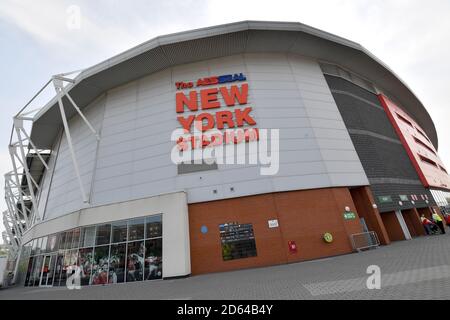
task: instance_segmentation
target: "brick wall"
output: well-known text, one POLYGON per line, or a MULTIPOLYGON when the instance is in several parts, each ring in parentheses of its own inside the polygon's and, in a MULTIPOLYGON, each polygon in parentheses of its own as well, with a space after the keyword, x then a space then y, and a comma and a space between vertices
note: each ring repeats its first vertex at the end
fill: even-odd
POLYGON ((189 218, 192 274, 197 274, 287 263, 343 254, 352 252, 350 234, 362 232, 358 214, 355 220, 344 220, 343 215, 346 205, 357 214, 350 192, 347 188, 331 188, 324 189, 276 193, 194 204, 189 204, 189 218), (219 230, 219 225, 227 222, 252 223, 256 240, 257 253, 256 257, 228 261, 223 261, 219 230), (324 232, 330 232, 334 238, 334 242, 328 245, 323 239, 324 232), (298 247, 297 253, 293 254, 289 252, 288 241, 295 241, 298 247), (267 222, 272 219, 279 219, 279 228, 270 229, 267 222), (205 234, 201 232, 202 226, 206 226, 209 231, 205 234))

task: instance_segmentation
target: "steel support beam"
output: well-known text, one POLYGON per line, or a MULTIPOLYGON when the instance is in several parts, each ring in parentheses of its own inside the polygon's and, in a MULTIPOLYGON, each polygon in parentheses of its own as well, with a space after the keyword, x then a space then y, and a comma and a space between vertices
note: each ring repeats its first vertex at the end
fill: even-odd
MULTIPOLYGON (((29 190, 32 204, 34 213, 39 219, 40 220, 41 218, 38 210, 37 203, 36 199, 32 182, 32 179, 28 166, 25 150, 22 140, 21 136, 21 132, 20 128, 16 127, 16 134, 18 138, 19 142, 19 149, 21 154, 22 162, 24 169, 29 190)), ((33 182, 36 183, 34 180, 33 182)))
POLYGON ((89 201, 88 197, 84 188, 80 173, 77 159, 75 153, 68 123, 63 103, 62 98, 66 95, 73 106, 78 113, 86 124, 96 137, 99 141, 100 138, 96 131, 84 115, 70 96, 64 89, 64 81, 67 81, 71 79, 62 78, 61 76, 53 76, 53 82, 57 96, 58 103, 63 123, 64 129, 68 144, 74 168, 79 184, 80 189, 82 196, 83 202, 88 203, 89 201))
MULTIPOLYGON (((16 185, 20 187, 21 185, 21 183, 19 179, 18 168, 15 160, 15 156, 16 152, 14 147, 10 145, 9 147, 9 151, 11 160, 13 167, 13 171, 16 185)), ((22 208, 25 208, 25 205, 22 193, 20 191, 19 194, 19 200, 22 208)), ((30 222, 27 216, 24 216, 25 219, 27 227, 28 228, 30 227, 29 222, 30 222)))

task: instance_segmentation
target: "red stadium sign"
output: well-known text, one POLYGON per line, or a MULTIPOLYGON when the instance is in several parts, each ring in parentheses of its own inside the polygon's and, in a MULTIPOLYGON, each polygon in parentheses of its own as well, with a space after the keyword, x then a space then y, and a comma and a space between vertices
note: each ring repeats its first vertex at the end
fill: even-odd
MULTIPOLYGON (((187 142, 194 148, 212 146, 224 143, 239 143, 243 141, 249 141, 258 140, 258 133, 257 129, 247 128, 257 125, 251 114, 252 108, 247 106, 248 100, 248 93, 249 87, 247 83, 239 85, 223 86, 198 90, 192 90, 186 93, 182 91, 176 92, 176 111, 178 115, 177 119, 183 129, 187 132, 192 132, 193 129, 197 129, 202 132, 206 132, 212 130, 235 129, 244 127, 248 127, 236 133, 234 137, 229 137, 229 135, 224 135, 220 138, 211 136, 202 137, 200 143, 198 138, 190 137, 181 137, 177 142, 182 150, 186 150, 187 142), (221 109, 214 113, 210 112, 215 109, 221 109), (194 128, 194 124, 199 126, 194 128), (235 106, 243 106, 238 108, 235 106)), ((199 79, 196 84, 197 87, 209 85, 233 82, 246 80, 245 75, 241 74, 232 75, 199 79)), ((188 89, 194 87, 194 82, 176 82, 177 89, 188 89)))

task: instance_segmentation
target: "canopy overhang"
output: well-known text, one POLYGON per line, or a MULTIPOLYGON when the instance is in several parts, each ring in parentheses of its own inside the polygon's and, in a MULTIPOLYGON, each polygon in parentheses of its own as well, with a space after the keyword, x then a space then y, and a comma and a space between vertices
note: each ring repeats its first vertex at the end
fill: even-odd
MULTIPOLYGON (((247 53, 283 53, 296 54, 336 64, 354 71, 371 81, 381 90, 402 106, 404 110, 412 116, 427 134, 437 149, 438 139, 433 121, 421 102, 402 80, 382 62, 359 44, 300 23, 252 21, 239 22, 162 36, 151 40, 85 70, 76 77, 74 84, 69 84, 66 88, 81 110, 103 93, 115 87, 174 66, 232 55, 247 53)), ((55 97, 35 115, 32 129, 31 138, 38 148, 50 150, 63 123, 55 97)), ((65 110, 68 118, 73 117, 77 112, 72 108, 67 106, 65 110)), ((69 101, 64 97, 63 104, 69 106, 69 101)))

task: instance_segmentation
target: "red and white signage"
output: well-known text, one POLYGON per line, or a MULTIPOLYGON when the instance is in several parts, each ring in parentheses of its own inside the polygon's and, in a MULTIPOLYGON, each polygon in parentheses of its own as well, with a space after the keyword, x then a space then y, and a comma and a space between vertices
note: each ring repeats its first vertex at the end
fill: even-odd
MULTIPOLYGON (((436 150, 423 129, 409 115, 393 102, 384 95, 379 95, 379 99, 387 114, 403 145, 406 150, 411 161, 417 172, 422 183, 426 187, 434 187, 450 189, 450 178, 445 167, 439 157, 436 150)), ((417 197, 412 200, 418 200, 417 197)))
POLYGON ((256 122, 252 115, 252 107, 248 106, 248 95, 249 87, 248 83, 244 83, 234 84, 228 87, 220 84, 235 82, 241 82, 246 80, 245 76, 242 74, 229 75, 199 79, 196 83, 196 87, 202 87, 199 89, 194 89, 194 82, 177 82, 176 86, 179 91, 176 94, 176 106, 177 120, 186 133, 192 133, 195 129, 203 133, 200 137, 193 135, 184 136, 179 138, 177 142, 180 150, 184 150, 209 147, 224 144, 229 144, 252 141, 259 139, 258 129, 254 128, 256 122), (210 88, 203 88, 212 85, 218 85, 210 88), (214 131, 216 132, 208 135, 208 131, 214 131), (220 132, 225 129, 225 133, 220 132), (229 129, 239 129, 237 130, 227 130, 229 129))

